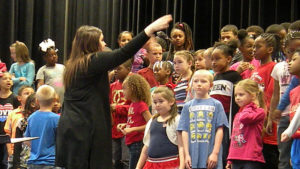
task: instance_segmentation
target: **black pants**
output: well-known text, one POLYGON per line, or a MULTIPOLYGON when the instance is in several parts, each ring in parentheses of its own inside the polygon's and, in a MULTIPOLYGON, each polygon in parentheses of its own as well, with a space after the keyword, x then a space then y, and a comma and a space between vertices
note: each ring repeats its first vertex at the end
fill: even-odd
POLYGON ((277 145, 263 144, 263 154, 266 162, 263 168, 266 169, 278 169, 279 158, 279 154, 278 147, 277 145))
POLYGON ((223 127, 223 135, 222 146, 223 150, 222 154, 223 168, 225 169, 227 163, 227 159, 229 151, 230 141, 229 136, 230 138, 229 133, 229 129, 227 127, 223 127))
POLYGON ((235 160, 234 160, 232 162, 232 169, 262 169, 262 168, 264 164, 260 162, 252 161, 235 160))

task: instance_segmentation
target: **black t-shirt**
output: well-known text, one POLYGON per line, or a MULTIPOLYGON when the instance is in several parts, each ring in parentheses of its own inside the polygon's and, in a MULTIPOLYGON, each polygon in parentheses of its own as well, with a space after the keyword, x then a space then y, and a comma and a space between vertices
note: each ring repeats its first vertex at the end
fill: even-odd
POLYGON ((5 98, 0 98, 0 134, 3 135, 5 134, 4 130, 4 126, 8 115, 12 110, 18 108, 18 107, 20 104, 20 103, 17 98, 14 94, 11 94, 9 97, 5 98))

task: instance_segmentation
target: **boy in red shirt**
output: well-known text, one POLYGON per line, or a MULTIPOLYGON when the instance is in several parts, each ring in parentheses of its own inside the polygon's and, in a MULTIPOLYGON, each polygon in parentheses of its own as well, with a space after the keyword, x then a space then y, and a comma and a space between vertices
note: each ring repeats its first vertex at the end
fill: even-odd
POLYGON ((150 43, 147 48, 147 56, 149 60, 150 63, 148 67, 142 69, 137 72, 139 74, 145 78, 149 84, 151 88, 159 85, 159 84, 156 80, 154 76, 153 67, 155 63, 155 62, 163 60, 162 59, 162 49, 161 45, 156 42, 150 42, 150 43))

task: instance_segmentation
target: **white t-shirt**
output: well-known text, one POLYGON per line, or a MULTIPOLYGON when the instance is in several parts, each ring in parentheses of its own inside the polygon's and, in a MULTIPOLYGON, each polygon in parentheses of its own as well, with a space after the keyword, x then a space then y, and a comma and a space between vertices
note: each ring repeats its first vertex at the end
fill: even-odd
POLYGON ((64 94, 63 75, 65 67, 65 66, 61 64, 56 64, 56 65, 52 67, 48 67, 45 65, 41 67, 38 71, 36 76, 36 80, 44 80, 44 84, 46 84, 52 86, 60 97, 61 104, 64 98, 64 94))
MULTIPOLYGON (((291 80, 291 76, 288 70, 288 63, 286 61, 282 61, 282 62, 277 63, 274 67, 272 72, 271 75, 275 80, 279 81, 280 93, 280 99, 282 95, 283 95, 287 88, 291 80)), ((282 112, 282 116, 287 116, 289 113, 289 106, 287 106, 287 108, 282 112)))

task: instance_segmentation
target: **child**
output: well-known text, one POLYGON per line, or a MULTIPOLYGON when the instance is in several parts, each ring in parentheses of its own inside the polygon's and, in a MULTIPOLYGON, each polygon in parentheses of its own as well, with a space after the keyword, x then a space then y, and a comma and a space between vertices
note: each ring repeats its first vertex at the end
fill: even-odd
MULTIPOLYGON (((229 25, 231 24, 227 25, 226 25, 221 29, 220 34, 220 42, 226 43, 226 44, 230 42, 231 41, 238 41, 237 33, 238 35, 238 28, 234 25, 229 25)), ((234 65, 233 64, 242 60, 242 56, 240 52, 241 51, 234 51, 234 54, 232 56, 232 60, 230 64, 230 65, 234 65)))
POLYGON ((128 42, 132 40, 133 36, 133 33, 128 31, 124 31, 120 33, 118 37, 118 43, 119 47, 121 47, 125 46, 128 42))
POLYGON ((241 81, 236 85, 235 90, 235 102, 239 105, 240 109, 234 118, 233 125, 232 133, 227 165, 225 169, 238 169, 242 168, 249 169, 262 169, 263 164, 265 161, 262 152, 263 145, 262 140, 262 132, 265 115, 264 108, 263 94, 258 85, 254 80, 246 79, 241 81))
POLYGON ((177 112, 177 107, 176 105, 173 91, 167 87, 159 87, 155 89, 152 95, 154 106, 157 112, 148 122, 145 130, 144 141, 144 145, 138 164, 136 168, 139 169, 168 168, 177 168, 184 169, 184 155, 181 136, 176 130, 180 117, 177 112))
POLYGON ((255 39, 260 35, 263 33, 264 33, 264 29, 257 25, 252 25, 250 26, 246 29, 246 30, 248 34, 251 38, 255 39))
POLYGON ((63 78, 63 74, 65 67, 64 65, 60 64, 57 63, 58 56, 57 55, 57 51, 58 51, 55 47, 55 42, 50 39, 46 39, 48 40, 45 40, 39 44, 39 49, 41 52, 46 63, 46 65, 42 66, 38 71, 36 77, 37 82, 38 80, 37 88, 42 85, 45 84, 52 86, 55 90, 56 92, 59 96, 61 100, 60 99, 61 104, 63 102, 64 94, 63 78))
POLYGON ((272 60, 277 63, 281 62, 285 60, 286 60, 286 56, 284 54, 283 50, 284 46, 283 42, 287 33, 285 29, 282 25, 277 24, 273 24, 268 27, 267 26, 266 33, 269 33, 278 35, 279 38, 280 36, 280 47, 277 52, 272 55, 272 60))
MULTIPOLYGON (((9 135, 11 138, 15 138, 16 134, 16 130, 18 123, 18 121, 24 117, 22 112, 23 112, 25 104, 27 97, 33 93, 35 92, 31 86, 25 86, 27 85, 19 87, 18 95, 17 97, 21 105, 16 109, 15 109, 10 113, 8 115, 4 128, 4 130, 8 136, 9 135)), ((10 168, 12 164, 11 164, 13 161, 14 145, 12 144, 7 144, 7 149, 9 157, 8 159, 9 165, 8 167, 10 168)))
POLYGON ((11 44, 9 48, 10 50, 10 56, 13 62, 16 62, 17 61, 16 56, 16 43, 12 43, 14 44, 11 44))
POLYGON ((174 54, 179 51, 184 50, 190 51, 194 50, 194 47, 192 37, 192 33, 191 29, 188 24, 184 23, 186 22, 179 23, 181 22, 177 22, 172 29, 170 35, 171 40, 171 44, 168 52, 163 54, 163 60, 172 61, 173 61, 174 57, 174 54))
POLYGON ((142 141, 146 124, 151 117, 148 107, 151 103, 150 92, 150 88, 148 82, 141 76, 137 74, 134 74, 129 76, 124 80, 123 85, 123 91, 124 95, 127 100, 131 100, 131 102, 128 113, 128 119, 126 124, 118 124, 118 129, 122 131, 125 136, 125 142, 129 149, 130 154, 129 169, 135 169, 142 149, 143 145, 142 141))
POLYGON ((209 70, 213 75, 214 73, 213 69, 212 71, 211 55, 213 51, 213 49, 215 48, 211 47, 207 49, 206 49, 203 54, 204 60, 205 60, 206 70, 209 70))
MULTIPOLYGON (((129 41, 131 41, 133 37, 133 33, 128 31, 125 31, 121 32, 118 36, 118 44, 120 48, 121 48, 126 45, 129 41)), ((115 82, 116 78, 115 80, 115 71, 113 70, 109 72, 109 82, 111 83, 115 82)), ((132 59, 132 63, 134 60, 135 59, 132 59)), ((139 67, 138 65, 137 67, 139 67)))
POLYGON ((131 69, 131 60, 127 60, 126 62, 119 66, 115 69, 115 76, 116 80, 114 83, 110 84, 110 104, 113 122, 112 129, 113 161, 113 165, 115 169, 123 169, 123 164, 120 160, 128 161, 128 148, 126 147, 123 133, 117 130, 117 125, 121 123, 126 123, 127 121, 127 116, 130 103, 130 101, 125 99, 122 88, 122 84, 124 80, 128 75, 131 69))
POLYGON ((48 85, 43 85, 38 88, 36 95, 37 100, 40 107, 40 109, 32 114, 28 119, 28 124, 26 130, 24 134, 25 137, 39 137, 39 139, 33 140, 31 143, 31 152, 30 157, 27 163, 29 169, 41 168, 42 167, 54 168, 55 160, 55 146, 56 130, 58 122, 60 116, 52 112, 53 104, 53 100, 55 96, 55 89, 48 85))
POLYGON ((146 68, 144 68, 138 71, 137 73, 144 77, 148 82, 151 88, 157 86, 158 86, 158 82, 156 80, 154 76, 153 70, 153 66, 155 62, 163 60, 162 59, 162 49, 161 45, 155 42, 150 42, 148 46, 147 47, 147 52, 146 56, 149 60, 150 63, 148 67, 146 68))
POLYGON ((174 62, 173 60, 175 72, 179 75, 179 78, 176 83, 177 86, 174 89, 176 102, 178 110, 178 113, 181 114, 181 111, 183 107, 187 94, 187 90, 189 81, 193 73, 191 69, 191 67, 193 63, 193 57, 191 53, 188 51, 184 50, 182 51, 176 52, 174 58, 174 62))
POLYGON ((194 54, 194 61, 195 71, 202 69, 206 69, 206 63, 205 65, 206 61, 204 57, 204 54, 205 50, 203 49, 199 49, 201 50, 197 50, 194 54))
POLYGON ((271 73, 276 63, 272 61, 272 54, 278 51, 280 47, 280 39, 277 35, 266 33, 264 33, 255 39, 254 50, 254 55, 255 59, 260 60, 260 66, 256 70, 252 72, 251 79, 255 81, 259 84, 260 89, 264 92, 264 99, 266 106, 267 112, 267 129, 272 129, 271 131, 266 129, 266 133, 263 137, 263 141, 264 145, 263 148, 263 152, 266 162, 265 168, 269 168, 276 169, 278 166, 278 156, 279 154, 277 144, 277 127, 276 123, 272 121, 269 115, 270 103, 273 91, 273 78, 271 77, 271 73), (268 125, 273 125, 270 128, 268 125))
MULTIPOLYGON (((159 85, 165 85, 173 89, 176 85, 172 83, 172 79, 173 67, 173 63, 169 61, 159 61, 155 63, 153 67, 154 76, 159 85)), ((154 91, 154 88, 152 88, 151 91, 154 91)))
POLYGON ((210 94, 210 96, 220 101, 222 104, 228 120, 229 124, 229 128, 224 128, 224 135, 222 145, 223 143, 223 166, 225 166, 227 162, 226 161, 227 155, 228 157, 229 142, 232 123, 233 118, 238 111, 238 107, 235 102, 234 97, 234 84, 235 84, 242 79, 240 75, 235 71, 229 69, 230 64, 235 50, 236 50, 237 44, 233 42, 235 41, 231 41, 226 44, 222 43, 216 43, 214 49, 212 53, 212 67, 215 74, 212 88, 210 94))
MULTIPOLYGON (((39 109, 39 105, 37 104, 36 95, 34 92, 33 94, 29 95, 26 100, 23 112, 23 118, 20 118, 18 122, 17 123, 16 134, 16 138, 22 138, 24 133, 27 126, 28 121, 27 120, 30 115, 34 112, 39 109)), ((14 147, 13 168, 27 168, 27 162, 30 156, 30 148, 27 144, 23 143, 16 143, 15 142, 14 147)))
POLYGON ((55 92, 54 102, 52 110, 52 112, 57 114, 60 115, 61 113, 61 104, 59 95, 56 93, 55 92))
MULTIPOLYGON (((270 115, 271 119, 275 114, 275 111, 274 111, 279 102, 279 101, 287 89, 287 88, 291 81, 291 76, 289 72, 288 71, 288 62, 291 58, 293 53, 296 49, 300 47, 300 32, 290 32, 292 33, 288 33, 285 39, 285 47, 284 49, 287 60, 277 63, 274 67, 271 75, 274 79, 274 88, 270 106, 270 115)), ((279 169, 280 167, 287 168, 291 168, 289 160, 290 160, 290 154, 292 142, 292 140, 291 140, 287 142, 282 142, 280 141, 280 137, 283 131, 285 131, 289 125, 289 108, 286 108, 281 114, 280 120, 278 125, 277 138, 279 153, 279 169)))
POLYGON ((24 43, 17 41, 15 43, 16 63, 13 63, 10 68, 9 73, 11 73, 13 76, 13 93, 16 94, 17 94, 20 87, 24 85, 32 86, 33 84, 35 73, 35 67, 33 62, 30 58, 29 53, 27 46, 24 43))
MULTIPOLYGON (((292 167, 295 169, 299 169, 300 167, 300 153, 299 155, 300 132, 299 127, 298 129, 292 137, 293 138, 294 138, 291 149, 291 159, 292 167)), ((300 87, 299 84, 297 87, 290 91, 290 101, 291 99, 290 108, 290 118, 294 120, 292 121, 298 120, 299 122, 299 119, 293 119, 296 113, 298 114, 300 113, 295 111, 300 108, 300 99, 299 95, 300 87)), ((290 74, 300 77, 300 71, 299 67, 300 61, 300 48, 298 48, 295 52, 290 62, 289 63, 289 70, 290 74)), ((292 126, 288 128, 290 129, 286 131, 281 136, 283 141, 285 141, 289 139, 291 135, 292 134, 288 134, 291 133, 290 128, 296 128, 292 126)), ((298 117, 300 116, 298 115, 297 115, 298 117)), ((292 124, 295 125, 295 123, 292 124)))
POLYGON ((192 88, 195 92, 194 99, 193 99, 185 104, 181 115, 177 130, 182 132, 182 137, 184 149, 185 159, 186 168, 205 168, 214 169, 212 168, 222 169, 222 149, 223 127, 227 128, 228 124, 224 110, 221 103, 217 100, 210 97, 208 93, 213 84, 213 75, 209 71, 205 70, 197 70, 194 74, 191 80, 192 82, 192 88))
POLYGON ((260 64, 258 60, 254 59, 253 55, 253 51, 254 39, 250 37, 244 29, 242 29, 238 31, 238 38, 240 43, 239 48, 238 48, 241 53, 243 57, 242 61, 238 62, 234 64, 230 67, 230 70, 234 70, 240 73, 241 77, 244 79, 250 78, 252 71, 253 70, 257 68, 260 64))
MULTIPOLYGON (((0 104, 1 108, 0 113, 1 111, 0 122, 0 135, 5 135, 4 127, 9 113, 14 109, 16 109, 20 104, 16 96, 11 92, 11 88, 13 84, 11 74, 7 72, 3 72, 5 73, 0 72, 0 104)), ((0 147, 0 168, 7 168, 7 157, 8 157, 6 145, 5 144, 1 144, 0 147)))

